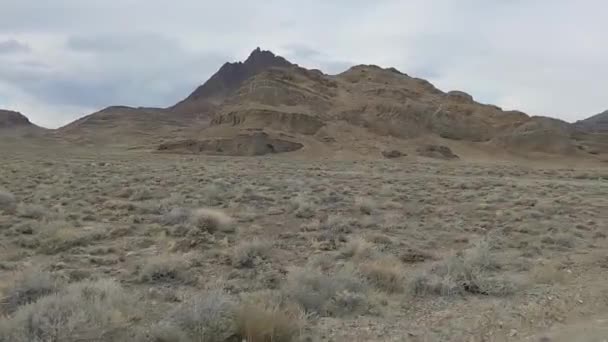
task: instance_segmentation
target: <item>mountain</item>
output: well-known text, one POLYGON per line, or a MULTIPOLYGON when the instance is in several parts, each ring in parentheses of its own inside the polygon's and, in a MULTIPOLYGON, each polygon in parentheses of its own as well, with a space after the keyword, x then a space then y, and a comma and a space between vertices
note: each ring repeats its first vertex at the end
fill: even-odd
POLYGON ((274 55, 272 52, 261 50, 258 46, 244 62, 226 63, 207 81, 199 87, 185 99, 181 101, 170 109, 175 112, 185 114, 204 113, 214 108, 214 106, 221 104, 225 98, 241 86, 242 83, 249 78, 267 69, 274 67, 289 67, 293 65, 282 57, 274 55))
POLYGON ((585 131, 599 133, 608 133, 608 110, 598 114, 590 117, 584 120, 579 121, 575 123, 575 126, 580 129, 585 131))
POLYGON ((20 113, 15 111, 5 110, 0 109, 0 129, 12 128, 21 127, 19 128, 28 127, 36 127, 30 121, 27 117, 20 113))
POLYGON ((206 153, 232 155, 256 155, 289 151, 317 156, 346 155, 380 155, 382 150, 388 149, 417 154, 429 146, 440 145, 454 149, 458 153, 482 154, 492 158, 499 154, 550 154, 593 157, 608 152, 605 135, 593 135, 561 120, 542 117, 531 117, 524 113, 478 102, 469 94, 456 90, 444 92, 425 80, 410 76, 394 68, 384 68, 373 65, 357 65, 337 75, 328 75, 318 70, 305 69, 271 52, 257 48, 244 62, 226 63, 208 80, 182 101, 167 109, 149 108, 110 107, 87 116, 59 129, 56 133, 70 141, 155 146, 164 152, 206 153))

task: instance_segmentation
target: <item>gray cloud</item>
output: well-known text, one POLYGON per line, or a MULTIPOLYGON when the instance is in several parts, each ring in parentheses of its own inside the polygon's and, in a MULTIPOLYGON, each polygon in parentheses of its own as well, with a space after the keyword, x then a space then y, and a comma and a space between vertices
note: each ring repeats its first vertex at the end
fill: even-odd
POLYGON ((272 50, 305 67, 318 68, 333 74, 359 63, 393 66, 412 76, 427 78, 443 90, 461 89, 482 101, 535 114, 574 120, 608 109, 605 91, 608 80, 608 48, 603 38, 608 26, 602 15, 608 11, 608 3, 602 0, 413 0, 409 1, 313 0, 308 2, 273 0, 256 2, 240 0, 213 1, 185 0, 168 5, 165 0, 108 0, 101 2, 74 0, 22 0, 3 3, 0 15, 0 107, 10 106, 26 113, 35 121, 51 126, 61 125, 89 111, 115 104, 154 106, 170 106, 208 78, 224 62, 244 59, 255 46, 272 50))
POLYGON ((30 50, 30 48, 25 44, 19 42, 19 41, 12 39, 8 39, 10 40, 0 41, 0 54, 6 54, 20 52, 26 52, 30 50))

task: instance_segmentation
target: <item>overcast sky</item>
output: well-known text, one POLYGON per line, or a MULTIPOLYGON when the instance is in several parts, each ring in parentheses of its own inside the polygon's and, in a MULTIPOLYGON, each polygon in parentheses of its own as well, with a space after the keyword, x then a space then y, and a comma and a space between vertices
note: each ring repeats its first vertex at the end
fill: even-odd
POLYGON ((58 127, 79 117, 110 105, 169 106, 186 96, 227 61, 243 60, 257 46, 271 50, 305 67, 321 69, 327 73, 338 73, 355 64, 376 64, 386 67, 393 66, 410 75, 428 79, 444 91, 459 89, 472 94, 477 100, 537 115, 551 116, 573 121, 608 109, 608 45, 606 41, 608 0, 311 0, 307 1, 277 0, 240 1, 178 0, 0 0, 0 108, 19 110, 44 127, 58 127))

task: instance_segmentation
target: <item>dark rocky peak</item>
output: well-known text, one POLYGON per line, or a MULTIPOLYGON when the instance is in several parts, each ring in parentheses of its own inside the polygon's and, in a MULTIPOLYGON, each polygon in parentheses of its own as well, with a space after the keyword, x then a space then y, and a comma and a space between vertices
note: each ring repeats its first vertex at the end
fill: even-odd
POLYGON ((187 98, 175 107, 183 106, 185 103, 193 101, 208 100, 214 102, 221 102, 225 96, 233 92, 239 88, 245 80, 258 74, 270 68, 283 67, 290 67, 294 65, 282 57, 276 55, 270 51, 261 50, 258 46, 249 56, 244 62, 225 63, 209 80, 199 87, 187 98))
POLYGON ((32 124, 27 117, 20 113, 15 111, 5 110, 0 110, 0 128, 8 128, 20 126, 28 126, 32 125, 32 124))

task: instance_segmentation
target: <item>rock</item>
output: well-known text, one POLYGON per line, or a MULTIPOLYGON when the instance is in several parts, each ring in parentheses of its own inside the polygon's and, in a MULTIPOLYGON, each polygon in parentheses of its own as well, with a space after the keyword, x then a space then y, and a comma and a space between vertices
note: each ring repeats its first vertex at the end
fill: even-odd
POLYGON ((258 132, 251 134, 242 134, 238 135, 233 138, 202 140, 185 140, 169 143, 161 144, 158 148, 159 151, 184 153, 199 153, 216 155, 239 156, 254 156, 295 151, 300 149, 304 146, 299 143, 273 138, 266 133, 262 132, 258 132))
POLYGON ((407 156, 408 155, 401 152, 402 151, 392 150, 385 150, 387 151, 382 151, 382 154, 385 158, 390 159, 399 158, 405 156, 407 156))
POLYGON ((446 92, 446 97, 457 102, 462 103, 473 103, 474 101, 473 97, 470 95, 464 92, 460 91, 451 91, 447 93, 446 92))
POLYGON ((421 156, 438 159, 444 159, 448 160, 453 159, 460 159, 457 155, 453 153, 449 147, 441 145, 425 145, 417 149, 417 153, 421 156))

